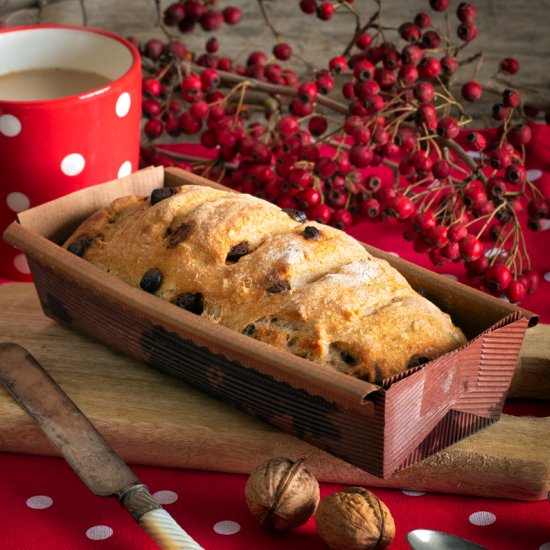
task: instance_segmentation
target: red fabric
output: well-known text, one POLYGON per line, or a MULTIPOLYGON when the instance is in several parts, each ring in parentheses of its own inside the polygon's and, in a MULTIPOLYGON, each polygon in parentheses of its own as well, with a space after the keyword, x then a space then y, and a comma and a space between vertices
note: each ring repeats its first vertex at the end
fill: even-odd
MULTIPOLYGON (((154 549, 155 545, 113 498, 98 497, 90 493, 62 459, 0 453, 0 548, 30 550, 56 549, 91 550, 154 549)), ((263 549, 309 550, 328 548, 316 534, 314 520, 289 533, 266 533, 248 511, 244 497, 247 476, 197 471, 134 466, 133 470, 161 501, 176 520, 207 550, 234 550, 263 549)), ((546 501, 531 502, 439 494, 419 494, 392 489, 371 489, 387 504, 395 519, 397 531, 391 550, 409 549, 405 539, 406 533, 416 528, 429 528, 447 531, 474 541, 493 550, 550 550, 550 503, 546 501)), ((398 223, 373 224, 363 223, 351 229, 350 233, 361 240, 431 269, 457 276, 466 283, 461 266, 456 264, 433 269, 425 255, 416 254, 402 237, 398 223)), ((536 294, 528 297, 521 305, 539 315, 542 322, 550 323, 550 231, 535 233, 527 231, 526 236, 534 265, 541 275, 540 287, 536 294)), ((550 127, 540 125, 536 130, 536 138, 528 152, 527 168, 543 171, 536 183, 550 196, 550 127)), ((504 409, 508 414, 550 416, 550 404, 525 401, 510 401, 504 409)), ((321 484, 321 492, 324 497, 345 487, 340 485, 321 484)))

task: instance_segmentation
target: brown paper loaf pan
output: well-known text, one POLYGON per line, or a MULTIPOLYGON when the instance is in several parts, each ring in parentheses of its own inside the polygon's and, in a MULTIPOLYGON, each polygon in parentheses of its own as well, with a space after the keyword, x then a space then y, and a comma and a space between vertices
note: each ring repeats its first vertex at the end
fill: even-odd
POLYGON ((394 472, 419 461, 499 419, 527 327, 538 322, 534 314, 366 245, 369 252, 388 261, 406 277, 414 288, 451 315, 468 337, 468 343, 463 347, 384 381, 379 387, 284 352, 195 315, 131 286, 60 247, 84 218, 121 195, 148 194, 155 188, 188 184, 222 186, 179 169, 148 168, 124 178, 82 190, 20 213, 4 234, 5 241, 25 252, 44 313, 60 322, 142 362, 181 379, 191 385, 379 477, 388 477, 394 472))

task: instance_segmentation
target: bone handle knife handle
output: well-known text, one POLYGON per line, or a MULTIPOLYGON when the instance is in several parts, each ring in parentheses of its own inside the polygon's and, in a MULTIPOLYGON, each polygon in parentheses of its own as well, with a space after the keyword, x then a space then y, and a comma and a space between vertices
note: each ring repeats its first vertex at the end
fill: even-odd
POLYGON ((139 524, 143 527, 162 550, 205 550, 185 532, 166 510, 162 508, 159 508, 146 513, 138 520, 139 524))
POLYGON ((145 485, 138 483, 123 491, 119 498, 120 503, 148 533, 162 550, 205 550, 188 535, 162 506, 156 500, 145 485))

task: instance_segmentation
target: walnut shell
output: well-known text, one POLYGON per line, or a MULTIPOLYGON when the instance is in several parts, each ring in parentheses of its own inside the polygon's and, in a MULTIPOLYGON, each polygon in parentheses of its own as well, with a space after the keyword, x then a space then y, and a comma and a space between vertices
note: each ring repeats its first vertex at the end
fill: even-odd
POLYGON ((392 516, 387 506, 371 492, 361 487, 352 487, 324 498, 319 505, 315 517, 317 531, 321 538, 334 550, 384 550, 390 545, 395 535, 395 524, 392 516))
POLYGON ((262 526, 268 529, 283 530, 295 528, 305 523, 314 514, 320 499, 319 483, 302 465, 303 459, 295 462, 287 458, 277 457, 268 460, 259 465, 251 474, 245 486, 246 501, 251 512, 260 522, 262 526))

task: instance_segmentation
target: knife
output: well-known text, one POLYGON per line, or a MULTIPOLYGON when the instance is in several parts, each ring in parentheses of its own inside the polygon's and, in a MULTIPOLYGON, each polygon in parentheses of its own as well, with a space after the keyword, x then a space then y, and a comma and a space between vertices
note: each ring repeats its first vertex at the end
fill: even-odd
POLYGON ((92 424, 30 353, 25 348, 13 343, 0 343, 0 380, 16 401, 32 418, 89 489, 98 496, 116 496, 121 504, 148 533, 162 550, 203 550, 177 523, 165 509, 156 501, 147 488, 107 443, 92 424))
POLYGON ((416 529, 407 534, 406 539, 409 545, 415 550, 488 550, 487 548, 457 536, 445 532, 426 529, 416 529))

